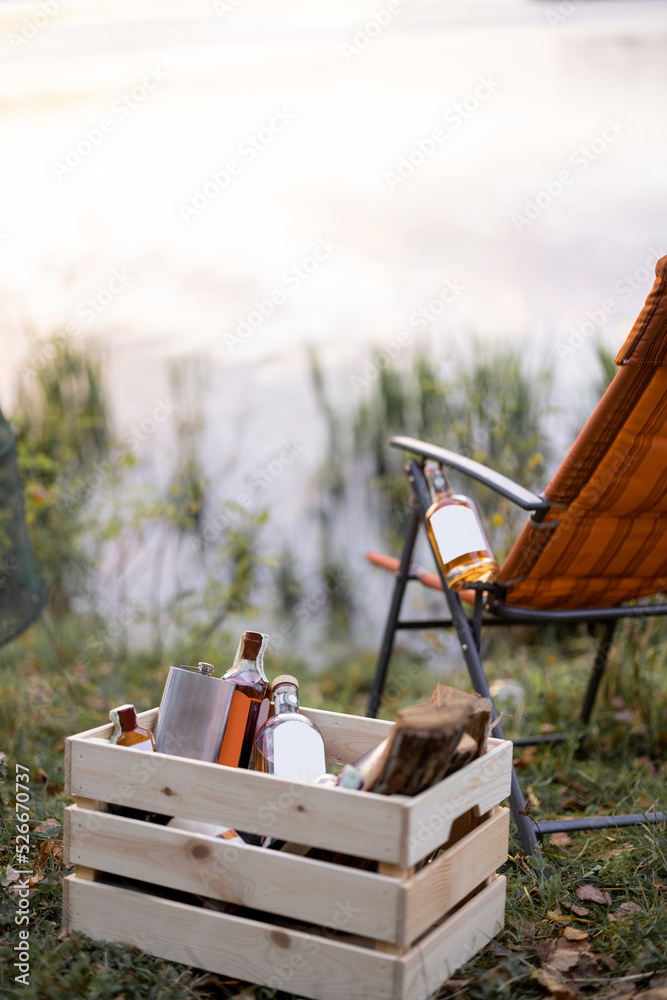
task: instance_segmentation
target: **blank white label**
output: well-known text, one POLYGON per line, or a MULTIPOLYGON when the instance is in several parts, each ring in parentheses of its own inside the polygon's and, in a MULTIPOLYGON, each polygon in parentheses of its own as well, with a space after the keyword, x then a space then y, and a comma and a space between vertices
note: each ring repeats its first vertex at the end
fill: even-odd
POLYGON ((441 558, 444 564, 448 563, 464 554, 486 549, 486 543, 475 514, 470 508, 458 505, 449 505, 438 510, 430 517, 430 522, 441 558))
POLYGON ((274 745, 273 754, 275 775, 297 781, 310 782, 325 772, 326 768, 322 739, 316 731, 307 726, 297 723, 283 723, 274 730, 273 737, 274 745))

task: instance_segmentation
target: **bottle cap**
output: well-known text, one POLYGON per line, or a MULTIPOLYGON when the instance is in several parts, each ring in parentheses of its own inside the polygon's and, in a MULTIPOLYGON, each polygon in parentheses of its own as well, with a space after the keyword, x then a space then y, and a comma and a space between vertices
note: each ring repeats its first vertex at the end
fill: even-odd
POLYGON ((245 631, 241 637, 240 650, 240 658, 247 660, 256 661, 260 653, 263 649, 268 639, 268 635, 253 631, 245 631))
POLYGON ((136 711, 134 705, 130 704, 125 704, 115 709, 110 712, 110 717, 115 723, 115 719, 111 716, 116 716, 123 732, 127 732, 132 730, 136 727, 137 723, 136 711))
POLYGON ((215 668, 212 664, 205 662, 199 662, 198 667, 199 673, 209 676, 213 674, 215 668))
POLYGON ((299 682, 297 678, 291 675, 278 675, 272 682, 271 687, 272 693, 280 684, 290 684, 294 686, 299 690, 299 682))

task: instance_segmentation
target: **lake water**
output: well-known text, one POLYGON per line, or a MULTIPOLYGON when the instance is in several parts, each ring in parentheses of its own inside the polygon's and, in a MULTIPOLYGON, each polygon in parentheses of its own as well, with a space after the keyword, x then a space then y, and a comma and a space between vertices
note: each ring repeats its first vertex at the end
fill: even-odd
MULTIPOLYGON (((577 424, 590 408, 593 332, 610 345, 620 345, 650 289, 655 259, 667 251, 667 132, 664 111, 667 77, 667 4, 660 0, 543 2, 539 0, 377 2, 274 0, 51 2, 45 15, 39 3, 5 0, 0 5, 0 324, 2 344, 0 403, 11 413, 16 373, 27 358, 29 333, 42 338, 58 327, 102 345, 117 431, 145 422, 169 392, 169 367, 196 354, 207 375, 200 401, 206 418, 205 461, 217 500, 233 497, 291 441, 298 454, 262 497, 274 510, 267 552, 288 541, 298 548, 306 580, 317 563, 318 528, 313 515, 313 473, 326 445, 307 375, 306 349, 317 348, 338 405, 349 411, 360 397, 359 380, 379 347, 405 358, 420 331, 442 360, 471 351, 473 335, 522 344, 530 361, 552 367, 559 397, 577 424)), ((362 633, 375 639, 386 587, 360 569, 362 633)), ((358 499, 342 533, 351 562, 378 541, 358 499)), ((141 446, 158 478, 174 456, 168 420, 141 446)), ((139 558, 137 602, 152 557, 139 558)))

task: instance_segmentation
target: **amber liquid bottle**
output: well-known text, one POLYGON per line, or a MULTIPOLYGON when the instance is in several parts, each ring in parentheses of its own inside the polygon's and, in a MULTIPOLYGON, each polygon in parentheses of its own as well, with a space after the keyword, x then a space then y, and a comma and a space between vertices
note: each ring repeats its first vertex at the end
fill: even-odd
POLYGON ((320 731, 307 717, 299 712, 298 680, 290 675, 281 675, 274 679, 272 686, 275 713, 258 732, 255 741, 255 770, 273 774, 296 781, 314 782, 326 769, 324 744, 320 731))
POLYGON ((261 633, 249 631, 243 633, 233 665, 223 678, 236 684, 218 760, 219 764, 235 767, 248 767, 252 757, 255 734, 268 717, 270 705, 269 684, 263 669, 263 656, 269 636, 261 633))
POLYGON ((470 499, 462 495, 453 494, 450 490, 443 470, 439 463, 427 461, 424 471, 431 495, 432 503, 425 515, 427 531, 446 579, 447 587, 459 590, 474 582, 486 583, 495 578, 499 567, 487 540, 477 509, 470 499))
POLYGON ((110 738, 110 742, 116 745, 134 748, 151 752, 156 750, 152 733, 148 730, 138 726, 135 708, 132 704, 126 704, 110 711, 109 718, 114 724, 114 731, 110 738))

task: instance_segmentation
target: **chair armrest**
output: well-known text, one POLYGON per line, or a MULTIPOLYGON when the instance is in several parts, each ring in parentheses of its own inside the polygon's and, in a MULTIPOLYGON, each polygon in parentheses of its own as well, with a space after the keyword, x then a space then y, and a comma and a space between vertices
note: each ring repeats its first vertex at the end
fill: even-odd
POLYGON ((549 508, 547 502, 540 496, 515 483, 511 480, 473 460, 437 446, 408 437, 398 437, 390 438, 390 444, 395 447, 442 463, 466 474, 492 489, 525 510, 546 513, 549 508))

